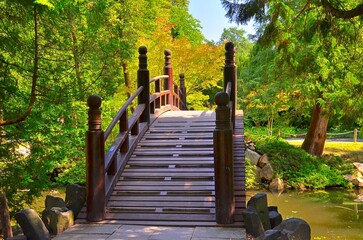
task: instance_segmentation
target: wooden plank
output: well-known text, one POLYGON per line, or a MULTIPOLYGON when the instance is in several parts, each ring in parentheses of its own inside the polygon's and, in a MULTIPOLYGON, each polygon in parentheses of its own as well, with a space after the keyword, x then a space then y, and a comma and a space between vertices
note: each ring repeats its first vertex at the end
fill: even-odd
POLYGON ((214 177, 214 172, 193 173, 186 173, 180 172, 172 173, 168 172, 158 173, 139 173, 127 172, 125 171, 122 175, 122 176, 127 177, 145 176, 154 177, 180 177, 194 179, 192 178, 209 177, 214 177))
MULTIPOLYGON (((174 202, 167 201, 169 202, 149 201, 143 201, 142 206, 147 207, 159 207, 157 208, 166 207, 181 207, 202 208, 214 208, 214 202, 210 201, 211 202, 202 202, 204 201, 196 202, 188 202, 184 201, 174 202)), ((123 201, 111 201, 108 203, 108 207, 133 207, 141 205, 137 202, 123 201)))
POLYGON ((214 186, 208 186, 204 185, 196 186, 185 185, 183 186, 177 185, 167 186, 163 185, 155 186, 149 186, 151 185, 143 186, 139 185, 136 190, 135 186, 122 185, 118 185, 113 189, 116 191, 143 191, 154 190, 156 189, 160 191, 187 191, 185 190, 192 191, 214 191, 214 186))
POLYGON ((167 186, 213 186, 214 188, 214 181, 134 181, 120 180, 119 182, 118 180, 117 186, 121 185, 134 186, 158 186, 162 185, 167 186))
POLYGON ((184 214, 153 214, 143 213, 139 214, 121 213, 116 213, 110 212, 106 215, 106 219, 110 219, 108 220, 114 219, 135 220, 150 220, 167 221, 171 221, 176 220, 181 221, 211 221, 215 222, 215 215, 213 214, 190 214, 192 213, 184 214))
POLYGON ((177 173, 190 173, 188 172, 195 173, 210 173, 210 172, 214 173, 214 169, 210 168, 148 168, 144 167, 146 168, 125 168, 124 171, 126 173, 150 173, 148 172, 157 173, 168 173, 172 174, 177 173))
POLYGON ((118 192, 113 192, 113 195, 110 197, 110 201, 127 201, 140 202, 147 201, 168 202, 178 202, 182 201, 189 202, 214 202, 216 197, 212 196, 167 196, 163 195, 147 196, 148 195, 142 196, 131 196, 129 195, 123 196, 115 194, 118 192))

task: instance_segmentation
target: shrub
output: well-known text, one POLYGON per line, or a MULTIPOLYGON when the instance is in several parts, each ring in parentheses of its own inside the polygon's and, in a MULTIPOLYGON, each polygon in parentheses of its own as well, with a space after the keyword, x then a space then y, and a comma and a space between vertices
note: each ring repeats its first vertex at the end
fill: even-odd
POLYGON ((303 183, 306 187, 318 189, 334 186, 347 186, 347 181, 343 178, 343 174, 350 171, 351 167, 345 163, 338 157, 331 158, 330 160, 320 157, 312 156, 300 148, 291 145, 283 139, 279 139, 276 137, 272 137, 250 134, 245 137, 252 139, 256 144, 259 151, 267 154, 275 172, 285 180, 292 186, 296 188, 298 183, 303 183))

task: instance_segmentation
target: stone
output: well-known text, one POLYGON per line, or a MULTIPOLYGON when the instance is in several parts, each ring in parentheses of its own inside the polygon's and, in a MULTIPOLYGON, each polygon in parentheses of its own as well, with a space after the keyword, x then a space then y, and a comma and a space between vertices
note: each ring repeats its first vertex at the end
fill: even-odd
POLYGON ((259 159, 257 165, 258 167, 263 168, 265 165, 270 164, 268 158, 267 154, 263 154, 259 159))
POLYGON ((277 207, 273 206, 270 206, 268 207, 269 211, 269 217, 271 228, 273 228, 279 225, 280 223, 281 225, 282 219, 282 215, 278 212, 277 207))
POLYGON ((76 184, 71 184, 66 186, 66 194, 65 201, 67 208, 73 211, 74 217, 76 219, 79 213, 85 204, 86 200, 86 188, 76 184))
POLYGON ((363 163, 355 162, 353 164, 359 172, 363 174, 363 163))
POLYGON ((274 172, 272 168, 271 164, 267 164, 261 169, 260 174, 260 178, 265 180, 270 181, 273 179, 274 173, 274 172))
POLYGON ((355 179, 357 178, 351 174, 345 174, 347 175, 343 175, 343 178, 346 180, 351 182, 355 179))
POLYGON ((359 187, 363 187, 363 178, 358 177, 354 179, 353 178, 352 182, 355 186, 359 187))
POLYGON ((281 240, 281 235, 282 235, 280 230, 277 230, 271 229, 266 231, 265 232, 263 238, 263 240, 281 240))
POLYGON ((47 195, 45 201, 45 208, 46 210, 50 210, 51 208, 56 207, 62 208, 66 207, 66 203, 65 202, 62 198, 58 197, 50 196, 52 195, 47 195))
POLYGON ((256 146, 254 142, 250 141, 249 141, 247 142, 246 143, 246 147, 251 150, 254 151, 256 150, 256 146))
POLYGON ((27 240, 27 237, 24 235, 19 235, 5 239, 8 240, 27 240))
POLYGON ((257 211, 259 218, 263 226, 263 229, 266 230, 271 229, 271 227, 269 217, 269 211, 267 203, 267 195, 264 193, 259 193, 251 197, 247 205, 253 207, 257 211))
POLYGON ((287 236, 288 239, 305 240, 310 240, 311 238, 311 229, 308 223, 305 221, 299 218, 290 218, 285 220, 284 219, 281 224, 275 227, 274 230, 280 230, 282 234, 282 235, 287 236))
POLYGON ((44 224, 34 209, 26 209, 16 213, 15 216, 14 216, 17 222, 20 226, 24 234, 27 238, 27 239, 40 240, 46 240, 50 239, 50 235, 49 232, 44 224))
POLYGON ((284 191, 284 183, 282 179, 278 178, 274 178, 270 183, 269 186, 269 190, 272 192, 280 193, 284 191))
POLYGON ((264 228, 261 221, 260 220, 259 215, 255 208, 252 206, 248 206, 244 211, 243 209, 242 215, 243 217, 246 230, 246 234, 251 236, 254 238, 256 238, 264 234, 264 228))
POLYGON ((250 159, 252 165, 256 166, 261 156, 261 155, 256 152, 253 151, 247 148, 245 152, 245 157, 250 159))
POLYGON ((49 227, 51 234, 53 234, 57 235, 74 225, 74 219, 73 212, 70 210, 66 208, 61 208, 55 207, 50 210, 50 218, 49 227))

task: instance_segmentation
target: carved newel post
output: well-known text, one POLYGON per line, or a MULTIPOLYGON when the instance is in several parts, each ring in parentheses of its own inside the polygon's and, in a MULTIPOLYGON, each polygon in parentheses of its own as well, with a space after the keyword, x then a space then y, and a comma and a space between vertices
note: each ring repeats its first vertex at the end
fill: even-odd
POLYGON ((105 157, 104 146, 104 133, 101 127, 101 112, 100 108, 101 104, 101 98, 96 95, 91 95, 88 99, 87 103, 89 107, 88 114, 88 130, 86 134, 87 179, 87 220, 91 222, 103 221, 105 217, 105 165, 104 161, 105 157))
POLYGON ((180 89, 182 96, 181 94, 182 108, 181 110, 189 110, 187 109, 186 96, 186 92, 185 81, 185 77, 184 73, 180 73, 179 75, 180 81, 180 89))
POLYGON ((234 190, 234 179, 233 156, 233 144, 231 120, 231 112, 228 106, 229 100, 228 94, 224 92, 218 92, 215 97, 215 101, 217 105, 216 112, 216 127, 213 134, 214 140, 214 158, 215 176, 216 220, 218 224, 230 224, 234 222, 235 203, 234 190))
POLYGON ((139 54, 139 68, 137 72, 137 77, 138 87, 143 87, 143 89, 138 98, 138 104, 145 104, 145 108, 140 118, 141 122, 145 122, 150 123, 150 100, 149 102, 150 94, 150 85, 149 81, 150 79, 149 75, 149 71, 147 68, 147 49, 144 45, 138 48, 139 54))
POLYGON ((170 92, 169 96, 167 100, 167 104, 169 104, 172 108, 173 104, 173 70, 171 64, 171 51, 169 50, 165 50, 164 52, 165 58, 164 75, 168 75, 169 77, 167 81, 164 81, 164 90, 170 90, 170 92))
POLYGON ((236 110, 237 90, 237 76, 235 60, 235 47, 233 43, 231 42, 227 42, 225 46, 225 56, 224 77, 224 89, 225 91, 228 83, 229 82, 231 82, 231 87, 230 100, 232 103, 231 109, 232 108, 231 118, 233 129, 235 128, 235 114, 236 110))

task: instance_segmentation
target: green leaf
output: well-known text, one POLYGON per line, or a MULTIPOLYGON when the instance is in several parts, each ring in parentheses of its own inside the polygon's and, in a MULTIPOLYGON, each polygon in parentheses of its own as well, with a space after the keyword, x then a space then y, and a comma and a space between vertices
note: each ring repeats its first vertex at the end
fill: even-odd
POLYGON ((54 6, 50 1, 46 0, 36 0, 32 3, 39 5, 45 6, 51 8, 49 9, 54 9, 54 6))

